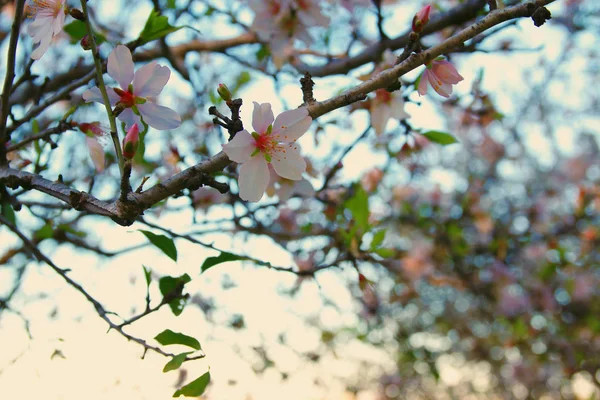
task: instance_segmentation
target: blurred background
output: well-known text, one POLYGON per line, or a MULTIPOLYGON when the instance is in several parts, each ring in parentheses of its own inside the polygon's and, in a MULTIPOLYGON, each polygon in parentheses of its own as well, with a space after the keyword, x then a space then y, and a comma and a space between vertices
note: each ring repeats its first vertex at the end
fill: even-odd
MULTIPOLYGON (((313 190, 283 194, 289 182, 281 182, 258 203, 244 203, 237 195, 237 166, 230 166, 216 179, 230 184, 231 192, 223 196, 210 187, 187 192, 156 205, 131 227, 121 227, 108 219, 71 210, 57 201, 37 192, 11 192, 24 207, 14 215, 20 229, 52 260, 107 309, 117 323, 144 312, 148 295, 152 306, 161 302, 160 278, 190 275, 181 298, 180 316, 165 306, 124 328, 130 334, 157 346, 153 338, 166 328, 198 338, 206 356, 163 374, 166 358, 139 345, 107 327, 92 305, 49 267, 32 259, 13 232, 0 225, 0 397, 30 399, 161 399, 210 369, 211 383, 202 399, 600 399, 600 116, 599 65, 600 4, 592 0, 559 0, 548 6, 553 18, 537 29, 529 18, 506 22, 486 32, 447 56, 463 77, 448 100, 431 91, 422 97, 413 89, 422 67, 402 77, 401 93, 409 119, 390 121, 382 134, 371 129, 372 98, 321 116, 299 141, 309 166, 305 178, 313 190), (174 238, 178 255, 176 263, 149 242, 141 229, 174 238), (450 132, 459 142, 445 147, 429 141, 422 132, 450 132), (200 272, 206 258, 231 253, 233 260, 200 272)), ((243 101, 242 122, 250 128, 252 102, 271 102, 275 115, 303 103, 299 82, 304 67, 313 68, 315 99, 325 100, 369 78, 383 67, 383 54, 357 67, 320 75, 321 67, 358 54, 382 42, 382 33, 392 40, 409 32, 413 15, 425 4, 418 1, 311 1, 312 18, 300 19, 310 36, 293 38, 276 50, 275 43, 255 37, 257 1, 168 0, 89 1, 93 27, 106 38, 99 51, 106 58, 115 45, 136 39, 153 9, 160 9, 173 26, 188 26, 136 50, 136 69, 153 58, 172 69, 171 78, 158 101, 180 112, 184 124, 174 131, 148 131, 143 154, 135 159, 132 181, 134 188, 148 175, 147 188, 220 151, 228 134, 213 123, 207 108, 214 104, 226 116, 229 110, 215 91, 224 82, 243 101), (241 37, 239 44, 208 50, 183 48, 186 43, 208 42, 241 37)), ((119 194, 119 170, 110 146, 106 146, 106 169, 95 169, 81 132, 73 130, 39 140, 12 153, 12 167, 54 178, 62 173, 65 183, 105 200, 119 194)), ((57 36, 43 59, 30 63, 31 40, 23 28, 17 55, 17 76, 30 76, 12 95, 15 120, 89 70, 90 55, 79 47, 76 25, 57 36)), ((93 81, 80 86, 23 123, 11 134, 13 144, 54 125, 74 105, 71 121, 108 124, 101 105, 84 104, 80 95, 93 81)), ((461 8, 473 11, 469 19, 452 18, 420 39, 424 48, 438 44, 489 11, 487 2, 441 0, 433 4, 432 21, 461 8)), ((4 77, 14 3, 0 1, 0 77, 4 77)))

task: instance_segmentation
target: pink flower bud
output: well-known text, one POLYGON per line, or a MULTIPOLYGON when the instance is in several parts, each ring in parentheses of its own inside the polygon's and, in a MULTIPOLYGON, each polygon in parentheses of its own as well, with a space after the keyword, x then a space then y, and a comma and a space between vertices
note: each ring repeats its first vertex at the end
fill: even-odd
POLYGON ((417 33, 420 33, 423 27, 429 22, 429 18, 431 10, 431 5, 428 5, 424 7, 414 16, 412 24, 412 30, 417 33))
POLYGON ((217 90, 217 91, 219 95, 224 101, 228 102, 232 100, 232 95, 230 91, 227 86, 223 84, 219 84, 217 90))
POLYGON ((130 160, 134 157, 139 144, 139 130, 137 124, 133 124, 127 133, 123 141, 123 155, 126 159, 130 160))

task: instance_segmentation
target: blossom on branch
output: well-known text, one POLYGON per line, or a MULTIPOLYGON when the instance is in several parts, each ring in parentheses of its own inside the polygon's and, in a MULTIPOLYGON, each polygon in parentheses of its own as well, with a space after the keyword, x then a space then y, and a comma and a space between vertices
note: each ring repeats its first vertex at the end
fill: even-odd
POLYGON ((464 79, 449 61, 436 59, 426 65, 426 68, 420 78, 418 86, 418 91, 420 95, 425 95, 428 90, 428 82, 436 92, 442 96, 448 98, 452 92, 452 85, 456 84, 464 79))
POLYGON ((67 8, 66 10, 65 0, 32 0, 32 4, 27 6, 27 16, 35 19, 28 27, 28 34, 31 36, 34 43, 39 43, 37 48, 31 53, 31 58, 38 61, 47 51, 54 36, 60 33, 63 29, 67 8))
POLYGON ((260 200, 268 187, 270 179, 269 164, 271 164, 276 174, 284 178, 296 181, 302 179, 302 174, 306 169, 306 163, 300 152, 299 145, 295 143, 308 129, 312 121, 306 108, 301 108, 283 112, 275 119, 269 103, 261 104, 254 102, 253 120, 252 125, 255 131, 250 133, 246 130, 239 131, 231 141, 223 146, 223 150, 231 160, 241 164, 238 183, 240 196, 243 200, 255 202, 260 200))
POLYGON ((105 165, 105 155, 104 148, 106 144, 108 134, 107 130, 101 126, 99 122, 94 122, 90 123, 80 123, 76 125, 81 131, 86 134, 86 144, 88 148, 90 156, 97 172, 103 172, 105 165))
POLYGON ((431 5, 427 5, 420 10, 413 18, 412 25, 412 30, 417 33, 420 33, 422 29, 429 21, 430 14, 431 10, 431 5))
POLYGON ((400 91, 389 92, 387 89, 378 89, 375 93, 375 98, 371 100, 370 112, 371 116, 371 124, 378 135, 384 133, 391 117, 400 120, 409 118, 410 116, 404 109, 404 100, 400 91))
MULTIPOLYGON (((155 103, 156 98, 162 91, 170 77, 170 69, 166 66, 161 66, 154 61, 143 66, 134 73, 134 65, 129 48, 123 45, 118 45, 110 54, 108 60, 108 74, 119 83, 120 88, 107 88, 107 92, 111 105, 123 108, 118 118, 125 123, 128 130, 134 123, 140 126, 142 120, 148 125, 159 130, 176 129, 181 123, 181 118, 175 111, 167 107, 161 106, 155 103)), ((88 102, 92 101, 103 103, 102 94, 98 86, 84 91, 83 96, 84 100, 88 102)))

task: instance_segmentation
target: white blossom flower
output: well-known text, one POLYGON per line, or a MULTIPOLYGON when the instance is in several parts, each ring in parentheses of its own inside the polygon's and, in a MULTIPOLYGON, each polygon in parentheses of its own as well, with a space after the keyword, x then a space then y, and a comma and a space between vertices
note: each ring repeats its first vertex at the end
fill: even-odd
MULTIPOLYGON (((137 123, 141 127, 140 117, 148 125, 159 130, 176 129, 181 123, 181 118, 173 109, 155 104, 155 99, 160 94, 170 77, 170 71, 168 67, 159 65, 154 61, 143 66, 134 73, 134 65, 129 48, 123 45, 118 45, 110 54, 108 60, 108 74, 119 83, 120 88, 107 88, 108 96, 113 107, 118 104, 125 108, 117 118, 126 123, 126 129, 137 123)), ((103 103, 102 94, 97 86, 82 93, 84 100, 103 103)))
POLYGON ((37 60, 43 56, 49 47, 53 37, 61 32, 64 25, 66 9, 65 4, 65 0, 32 0, 32 4, 27 6, 27 13, 29 17, 34 18, 33 22, 28 25, 28 33, 32 38, 34 43, 39 43, 38 47, 31 53, 31 58, 37 60))
POLYGON ((223 146, 224 151, 231 160, 241 164, 238 183, 240 192, 240 196, 243 200, 256 202, 260 200, 268 187, 270 179, 269 164, 271 164, 277 175, 290 180, 302 180, 302 174, 306 169, 306 163, 299 150, 299 145, 294 142, 308 130, 312 120, 306 108, 301 108, 283 112, 275 120, 269 103, 259 104, 254 101, 253 124, 254 132, 250 133, 246 130, 238 131, 232 140, 223 146))

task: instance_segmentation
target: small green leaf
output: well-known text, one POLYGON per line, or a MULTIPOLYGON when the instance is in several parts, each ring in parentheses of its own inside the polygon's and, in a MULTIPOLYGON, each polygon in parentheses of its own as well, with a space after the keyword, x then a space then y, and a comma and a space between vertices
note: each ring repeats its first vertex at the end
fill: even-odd
POLYGON ((393 249, 387 248, 379 248, 374 251, 374 252, 380 256, 384 258, 389 258, 393 256, 394 256, 395 252, 393 249))
POLYGON ((16 216, 11 204, 7 201, 3 201, 1 205, 1 214, 10 222, 14 225, 16 224, 16 216))
POLYGON ((385 229, 381 229, 374 234, 371 242, 371 246, 370 247, 372 251, 376 249, 381 245, 385 238, 386 231, 385 229))
POLYGON ((195 349, 196 350, 201 350, 201 346, 197 339, 194 338, 181 333, 175 332, 169 329, 166 329, 155 337, 154 339, 163 345, 169 345, 178 344, 187 346, 195 349))
POLYGON ((34 134, 38 134, 40 131, 39 124, 37 119, 33 119, 31 125, 32 133, 34 134))
POLYGON ((146 236, 151 243, 162 251, 166 255, 176 262, 177 260, 177 250, 175 246, 174 241, 170 238, 166 236, 162 235, 158 235, 146 230, 138 230, 146 236))
POLYGON ((201 273, 218 264, 232 261, 243 260, 248 259, 245 257, 237 255, 227 252, 223 252, 215 257, 210 257, 205 260, 201 267, 201 273))
POLYGON ((74 20, 74 21, 68 24, 64 25, 63 30, 70 36, 73 43, 78 41, 82 39, 87 33, 86 24, 82 21, 78 20, 74 20))
POLYGON ((54 231, 51 222, 47 222, 45 225, 40 228, 34 233, 34 237, 38 240, 48 239, 53 237, 53 233, 54 231))
POLYGON ((176 355, 164 366, 163 371, 164 373, 174 370, 178 369, 183 363, 188 355, 194 352, 185 352, 180 354, 176 355))
POLYGON ((173 397, 185 396, 186 397, 197 397, 203 394, 210 381, 210 372, 206 372, 202 376, 188 384, 182 387, 174 393, 173 397))
POLYGON ((431 141, 438 144, 443 145, 447 145, 459 142, 454 136, 448 133, 439 131, 432 131, 434 130, 423 133, 423 136, 427 137, 431 141))
POLYGON ((151 273, 151 269, 144 266, 143 265, 144 274, 147 286, 147 287, 150 286, 151 280, 152 280, 151 273))
POLYGON ((170 25, 166 16, 162 16, 158 11, 153 10, 150 14, 142 31, 139 36, 142 45, 154 40, 164 37, 169 34, 178 30, 183 27, 177 27, 170 25))
POLYGON ((369 202, 368 195, 360 185, 355 185, 355 189, 356 191, 355 195, 344 203, 344 207, 350 211, 352 215, 354 221, 357 227, 363 231, 366 231, 369 225, 368 221, 369 215, 369 202))
POLYGON ((183 295, 183 290, 185 285, 192 280, 187 274, 184 274, 179 277, 169 277, 171 276, 162 277, 159 281, 159 288, 163 297, 163 301, 168 303, 174 315, 179 316, 182 312, 185 306, 187 298, 187 295, 183 295))

